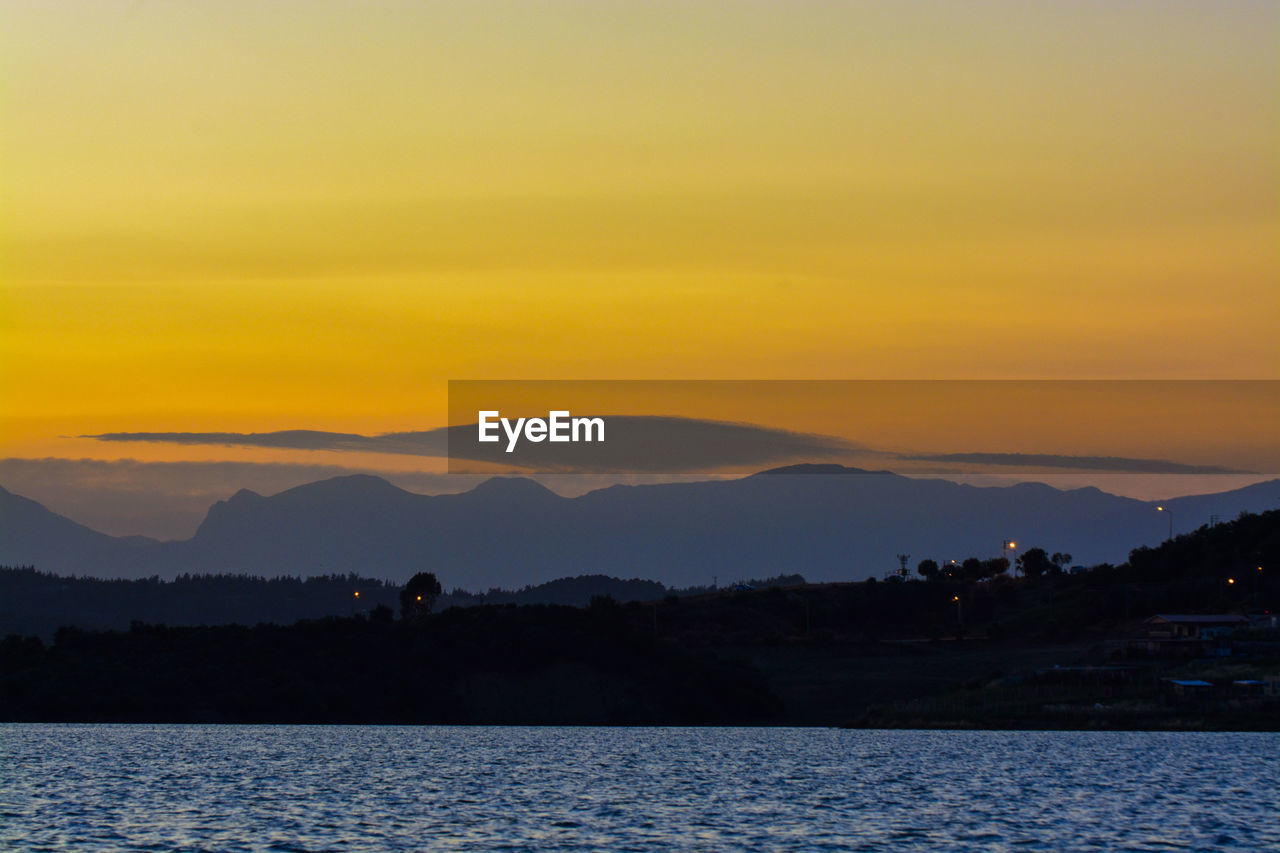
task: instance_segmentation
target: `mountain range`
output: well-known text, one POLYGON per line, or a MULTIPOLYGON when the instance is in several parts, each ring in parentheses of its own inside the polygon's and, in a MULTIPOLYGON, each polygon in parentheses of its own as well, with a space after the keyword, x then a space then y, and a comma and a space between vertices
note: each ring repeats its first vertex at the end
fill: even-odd
MULTIPOLYGON (((800 573, 812 582, 865 579, 898 568, 897 554, 909 554, 911 567, 926 556, 941 561, 1000 555, 1003 540, 1070 553, 1079 565, 1123 561, 1132 547, 1156 544, 1168 535, 1168 518, 1148 502, 1116 496, 1093 488, 1061 490, 1039 483, 981 487, 832 465, 799 465, 767 471, 736 480, 610 487, 567 499, 526 478, 494 478, 465 493, 430 496, 409 493, 375 476, 357 475, 318 481, 268 497, 246 490, 213 505, 192 539, 169 542, 102 534, 52 512, 33 501, 0 489, 0 565, 30 565, 47 572, 109 578, 171 577, 184 573, 242 573, 263 576, 304 576, 352 572, 402 583, 418 571, 434 571, 447 589, 517 588, 561 577, 589 574, 647 578, 673 586, 728 584, 740 578, 800 573)), ((1276 507, 1280 479, 1228 492, 1176 498, 1165 503, 1181 532, 1211 521, 1276 507)))

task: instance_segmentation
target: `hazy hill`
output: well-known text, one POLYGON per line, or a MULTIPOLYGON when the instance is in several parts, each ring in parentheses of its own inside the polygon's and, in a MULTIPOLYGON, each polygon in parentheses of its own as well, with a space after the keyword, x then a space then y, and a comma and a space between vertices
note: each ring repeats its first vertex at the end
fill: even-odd
MULTIPOLYGON (((736 480, 608 488, 566 499, 529 480, 497 478, 463 494, 425 496, 408 493, 374 476, 350 476, 309 484, 267 498, 246 490, 213 506, 194 537, 187 541, 159 543, 102 536, 7 492, 0 516, 0 564, 32 565, 43 571, 107 577, 171 577, 184 572, 306 576, 349 572, 401 582, 424 568, 436 572, 446 588, 516 588, 560 577, 599 573, 656 580, 673 587, 797 572, 813 581, 859 580, 897 567, 896 553, 939 559, 999 555, 1002 539, 1073 553, 1076 563, 1121 562, 1136 545, 1159 543, 1167 534, 1167 518, 1146 502, 1113 496, 1092 488, 1063 491, 1039 484, 984 488, 832 466, 795 466, 736 480)), ((1179 531, 1206 524, 1213 513, 1229 520, 1243 511, 1273 508, 1280 480, 1231 492, 1169 500, 1179 531)))
MULTIPOLYGON (((273 623, 286 626, 300 620, 337 616, 369 615, 379 605, 398 611, 400 586, 380 579, 346 575, 265 578, 242 575, 181 575, 171 580, 152 578, 116 580, 48 574, 30 568, 0 567, 0 637, 12 634, 52 639, 58 628, 68 626, 89 630, 128 629, 133 622, 182 626, 273 623)), ((671 593, 694 594, 703 590, 672 590, 654 581, 593 575, 559 579, 514 590, 492 589, 474 592, 452 590, 439 597, 437 607, 514 604, 546 604, 586 607, 595 596, 609 596, 619 602, 658 600, 671 593)), ((800 577, 773 580, 777 582, 803 583, 800 577)), ((769 581, 755 582, 763 590, 769 581)))
POLYGON ((100 533, 50 511, 40 504, 0 488, 0 551, 3 555, 0 564, 13 565, 37 564, 53 567, 85 566, 101 563, 114 564, 117 559, 128 560, 128 556, 141 551, 155 542, 142 537, 114 537, 100 533), (122 551, 121 558, 110 556, 117 550, 122 551))

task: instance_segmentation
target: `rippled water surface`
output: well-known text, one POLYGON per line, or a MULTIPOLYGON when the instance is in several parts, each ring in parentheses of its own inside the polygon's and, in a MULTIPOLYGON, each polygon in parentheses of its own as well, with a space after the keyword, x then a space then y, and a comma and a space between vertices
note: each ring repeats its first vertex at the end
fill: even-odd
POLYGON ((847 731, 816 729, 4 725, 0 727, 0 850, 213 850, 578 849, 1125 850, 1280 849, 1280 736, 1269 734, 847 731))

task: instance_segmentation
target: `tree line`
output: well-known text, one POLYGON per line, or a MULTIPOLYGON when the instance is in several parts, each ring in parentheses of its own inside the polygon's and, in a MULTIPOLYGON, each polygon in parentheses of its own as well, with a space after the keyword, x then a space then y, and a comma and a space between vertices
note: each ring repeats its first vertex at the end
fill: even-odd
MULTIPOLYGON (((970 557, 961 561, 951 560, 941 564, 932 559, 922 559, 917 566, 917 574, 928 580, 952 579, 970 582, 995 579, 1007 575, 1012 565, 1005 556, 984 559, 970 557)), ((1018 555, 1012 566, 1020 576, 1034 579, 1049 575, 1065 574, 1074 557, 1068 552, 1055 552, 1051 555, 1043 548, 1033 547, 1018 555)))

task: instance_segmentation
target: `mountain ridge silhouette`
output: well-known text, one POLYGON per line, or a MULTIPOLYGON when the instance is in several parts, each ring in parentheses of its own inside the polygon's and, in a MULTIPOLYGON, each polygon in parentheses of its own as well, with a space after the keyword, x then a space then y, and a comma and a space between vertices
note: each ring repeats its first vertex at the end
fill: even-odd
MULTIPOLYGON (((732 480, 611 486, 568 499, 524 477, 492 478, 466 492, 430 496, 408 492, 374 475, 351 475, 312 482, 267 497, 245 489, 213 504, 191 539, 169 542, 101 534, 8 491, 0 490, 0 565, 32 565, 44 572, 126 578, 221 572, 301 576, 351 572, 401 582, 421 570, 435 571, 447 588, 518 587, 567 576, 596 573, 646 578, 680 587, 797 572, 814 581, 865 579, 899 567, 895 554, 910 553, 912 560, 999 556, 1003 540, 1074 554, 1075 563, 1121 562, 1133 547, 1156 544, 1167 536, 1169 519, 1149 502, 1111 495, 1092 486, 1064 491, 1038 482, 1004 486, 974 486, 836 466, 783 467, 732 480)), ((1181 533, 1220 517, 1273 508, 1280 479, 1222 493, 1166 500, 1181 533)))

